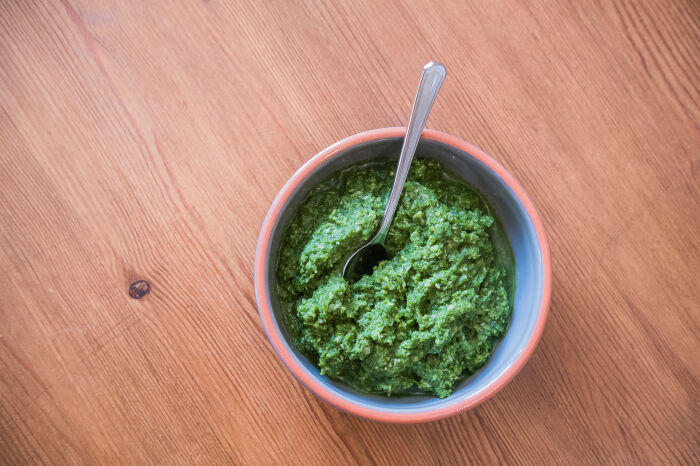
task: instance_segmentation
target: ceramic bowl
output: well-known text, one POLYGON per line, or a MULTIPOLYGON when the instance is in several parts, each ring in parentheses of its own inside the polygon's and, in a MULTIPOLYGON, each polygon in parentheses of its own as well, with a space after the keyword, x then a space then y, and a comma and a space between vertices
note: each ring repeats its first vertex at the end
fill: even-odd
POLYGON ((283 363, 305 386, 320 398, 350 413, 379 421, 409 423, 436 420, 470 409, 501 390, 524 365, 533 352, 543 330, 550 302, 551 280, 550 252, 541 220, 533 204, 519 183, 495 160, 477 148, 458 138, 432 130, 425 130, 415 156, 439 160, 448 169, 478 189, 487 199, 504 225, 515 257, 516 285, 513 311, 508 329, 485 366, 461 382, 452 395, 443 399, 427 396, 389 397, 361 393, 341 383, 324 377, 293 345, 280 316, 280 308, 275 292, 275 268, 279 244, 285 226, 297 207, 312 188, 342 168, 363 160, 397 157, 405 134, 405 128, 384 128, 357 134, 332 145, 313 157, 292 176, 275 198, 263 222, 256 250, 254 285, 260 316, 269 339, 283 363))

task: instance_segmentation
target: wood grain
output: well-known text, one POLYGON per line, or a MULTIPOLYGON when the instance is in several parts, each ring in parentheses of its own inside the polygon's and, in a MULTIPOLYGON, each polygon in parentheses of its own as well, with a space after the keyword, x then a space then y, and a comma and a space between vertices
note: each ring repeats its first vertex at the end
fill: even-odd
POLYGON ((146 464, 511 463, 700 463, 700 323, 700 3, 694 0, 528 1, 241 1, 166 2, 69 0, 47 1, 0 1, 0 461, 4 463, 146 464), (421 66, 432 58, 447 64, 448 76, 428 126, 462 137, 493 155, 522 182, 541 212, 552 244, 554 284, 550 317, 542 341, 528 365, 508 387, 480 407, 445 421, 413 426, 384 425, 352 417, 322 403, 298 384, 277 359, 259 323, 252 287, 253 255, 259 228, 271 200, 289 176, 314 153, 345 136, 372 128, 405 124, 421 66))

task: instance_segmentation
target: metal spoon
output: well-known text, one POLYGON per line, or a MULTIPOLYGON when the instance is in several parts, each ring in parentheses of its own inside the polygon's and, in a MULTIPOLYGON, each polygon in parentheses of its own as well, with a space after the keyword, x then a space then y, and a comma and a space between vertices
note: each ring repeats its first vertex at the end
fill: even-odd
POLYGON ((385 241, 401 196, 402 190, 421 135, 430 111, 446 75, 445 67, 441 64, 436 62, 431 62, 425 65, 413 106, 406 134, 399 158, 394 180, 381 224, 375 236, 367 243, 354 252, 345 263, 343 270, 343 278, 351 283, 359 280, 362 276, 370 273, 379 262, 388 258, 385 246, 385 241))

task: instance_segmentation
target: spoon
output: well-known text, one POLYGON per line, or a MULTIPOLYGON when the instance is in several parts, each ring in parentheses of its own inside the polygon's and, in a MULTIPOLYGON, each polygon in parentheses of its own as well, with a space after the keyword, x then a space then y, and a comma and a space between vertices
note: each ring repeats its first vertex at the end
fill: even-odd
POLYGON ((369 274, 380 261, 388 259, 388 255, 385 247, 385 241, 401 196, 402 190, 420 138, 426 123, 427 118, 446 75, 445 67, 439 63, 432 61, 425 65, 413 106, 402 148, 400 154, 393 183, 383 217, 377 232, 372 239, 353 253, 345 263, 342 274, 345 280, 352 283, 358 280, 364 275, 369 274))

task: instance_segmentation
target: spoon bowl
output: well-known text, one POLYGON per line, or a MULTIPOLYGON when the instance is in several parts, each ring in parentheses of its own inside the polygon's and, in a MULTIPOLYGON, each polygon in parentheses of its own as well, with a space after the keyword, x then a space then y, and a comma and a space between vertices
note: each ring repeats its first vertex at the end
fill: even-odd
POLYGON ((347 261, 343 270, 343 276, 347 281, 352 283, 357 281, 364 275, 371 274, 373 270, 381 261, 390 259, 382 240, 381 243, 376 236, 371 241, 354 252, 347 261))

